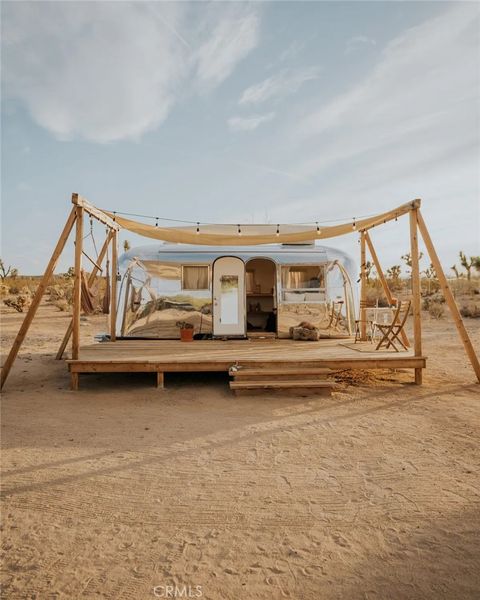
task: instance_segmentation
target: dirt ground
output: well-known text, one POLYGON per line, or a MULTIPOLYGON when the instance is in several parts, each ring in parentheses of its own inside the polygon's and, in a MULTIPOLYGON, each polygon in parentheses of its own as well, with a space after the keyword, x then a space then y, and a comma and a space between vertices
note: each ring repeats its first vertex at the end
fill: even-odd
MULTIPOLYGON (((50 306, 43 306, 7 383, 2 410, 3 511, 2 516, 3 598, 70 599, 80 598, 143 599, 159 597, 200 597, 208 600, 271 599, 472 599, 480 597, 480 484, 479 477, 480 389, 449 319, 424 322, 425 354, 429 357, 424 386, 413 386, 411 373, 355 386, 345 386, 331 398, 231 396, 225 375, 168 375, 164 392, 153 387, 153 375, 84 375, 79 392, 70 392, 66 364, 52 359, 70 317, 50 306)), ((4 354, 23 317, 2 306, 4 354)), ((101 316, 82 324, 84 342, 91 341, 95 332, 107 330, 101 316)), ((467 320, 476 348, 480 351, 480 321, 467 320)))

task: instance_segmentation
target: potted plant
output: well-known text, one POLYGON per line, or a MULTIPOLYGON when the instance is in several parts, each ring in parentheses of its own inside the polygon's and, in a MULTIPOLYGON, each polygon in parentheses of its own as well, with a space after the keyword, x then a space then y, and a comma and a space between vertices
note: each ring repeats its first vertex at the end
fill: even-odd
POLYGON ((185 342, 189 342, 193 341, 194 330, 194 326, 190 323, 185 321, 180 321, 175 324, 180 330, 180 335, 181 341, 185 342))

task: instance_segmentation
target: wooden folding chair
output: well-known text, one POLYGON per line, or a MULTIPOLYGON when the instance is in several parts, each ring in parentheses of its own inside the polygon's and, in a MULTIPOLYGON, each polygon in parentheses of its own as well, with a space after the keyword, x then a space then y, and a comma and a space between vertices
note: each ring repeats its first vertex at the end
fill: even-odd
POLYGON ((326 328, 329 329, 329 328, 338 329, 343 321, 342 310, 344 302, 343 300, 338 300, 336 301, 332 301, 331 307, 330 318, 329 322, 326 328))
MULTIPOLYGON (((374 327, 376 326, 378 303, 378 299, 376 300, 360 300, 360 316, 363 309, 374 309, 373 319, 365 318, 367 339, 373 341, 374 335, 374 327)), ((360 318, 355 320, 355 343, 361 339, 361 331, 362 327, 363 319, 360 318)))
POLYGON ((385 349, 387 349, 391 346, 398 352, 399 350, 396 345, 396 341, 407 351, 407 347, 401 338, 399 337, 405 325, 410 311, 411 301, 399 301, 391 323, 387 325, 377 323, 376 326, 382 336, 375 349, 378 350, 385 344, 385 349))

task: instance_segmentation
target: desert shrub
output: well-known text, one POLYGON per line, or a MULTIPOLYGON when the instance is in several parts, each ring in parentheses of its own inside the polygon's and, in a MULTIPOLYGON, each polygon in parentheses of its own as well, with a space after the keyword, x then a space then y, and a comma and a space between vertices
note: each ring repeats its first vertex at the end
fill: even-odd
POLYGON ((54 306, 56 306, 60 311, 65 312, 69 310, 70 305, 66 299, 64 298, 59 298, 53 302, 54 306))
POLYGON ((480 304, 474 303, 470 303, 465 305, 464 305, 460 308, 460 312, 463 317, 474 318, 480 318, 480 304))
POLYGON ((388 303, 384 295, 383 290, 381 286, 375 285, 372 281, 367 287, 366 291, 366 295, 367 301, 373 303, 378 300, 378 306, 383 307, 387 307, 388 303))
POLYGON ((0 296, 4 296, 8 295, 9 291, 9 287, 8 286, 4 284, 0 284, 0 296))
POLYGON ((445 308, 443 304, 439 302, 431 302, 428 307, 428 311, 431 317, 438 319, 442 318, 444 314, 445 308))
POLYGON ((18 312, 21 313, 25 311, 31 303, 30 296, 24 295, 19 295, 15 298, 9 298, 4 300, 4 304, 14 309, 18 312))
POLYGON ((65 298, 65 290, 60 285, 56 284, 48 287, 47 292, 49 296, 51 302, 55 303, 57 301, 65 298))
POLYGON ((423 310, 427 310, 428 311, 430 310, 430 306, 438 304, 440 305, 445 303, 445 299, 442 293, 436 293, 430 295, 423 298, 422 306, 423 310))
POLYGON ((13 295, 19 294, 20 293, 20 289, 16 286, 10 286, 9 289, 9 293, 13 295))

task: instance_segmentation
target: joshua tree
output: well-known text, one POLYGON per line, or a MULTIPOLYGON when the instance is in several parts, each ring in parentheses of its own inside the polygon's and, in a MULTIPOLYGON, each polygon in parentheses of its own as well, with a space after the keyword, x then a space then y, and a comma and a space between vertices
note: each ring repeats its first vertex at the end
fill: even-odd
POLYGON ((473 257, 474 261, 473 262, 473 267, 474 267, 476 271, 480 273, 480 256, 473 257))
POLYGON ((451 268, 451 270, 453 270, 457 279, 459 279, 461 277, 461 273, 460 275, 458 268, 456 264, 454 264, 451 268))
POLYGON ((10 277, 15 278, 18 276, 18 269, 14 268, 11 266, 6 267, 2 259, 0 259, 0 277, 3 282, 8 276, 12 276, 10 277))
POLYGON ((426 268, 423 272, 423 273, 427 279, 428 283, 428 291, 430 294, 431 284, 431 280, 435 278, 436 277, 436 273, 434 267, 432 263, 430 263, 430 266, 426 268))
MULTIPOLYGON (((403 255, 402 254, 401 258, 406 264, 411 270, 412 264, 412 260, 411 253, 407 253, 403 255)), ((423 252, 419 252, 418 259, 421 260, 423 256, 423 252)))
POLYGON ((129 251, 131 247, 129 241, 127 240, 125 240, 123 244, 124 251, 127 252, 129 251))
POLYGON ((467 272, 467 280, 470 281, 471 279, 471 270, 475 263, 475 260, 480 257, 472 257, 472 256, 468 258, 467 257, 462 251, 459 252, 460 262, 463 267, 464 267, 467 272))
POLYGON ((388 276, 393 282, 398 283, 398 282, 400 278, 401 270, 401 266, 399 265, 395 265, 388 269, 387 270, 387 274, 388 276))

